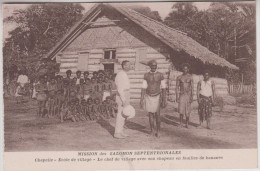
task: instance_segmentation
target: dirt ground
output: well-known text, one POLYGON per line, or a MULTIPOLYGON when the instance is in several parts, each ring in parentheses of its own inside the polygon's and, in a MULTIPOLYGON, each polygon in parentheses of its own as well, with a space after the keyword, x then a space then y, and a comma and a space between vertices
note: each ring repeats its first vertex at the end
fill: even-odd
POLYGON ((149 135, 149 127, 148 118, 145 112, 139 109, 137 104, 135 108, 137 112, 136 117, 128 121, 126 125, 126 133, 131 136, 126 139, 113 139, 113 135, 115 123, 115 119, 86 122, 88 121, 75 123, 69 122, 60 123, 58 118, 39 118, 36 114, 36 102, 34 101, 22 104, 16 104, 13 99, 5 99, 4 108, 4 124, 5 151, 69 151, 92 150, 122 150, 155 149, 223 149, 246 148, 257 148, 257 120, 256 109, 251 107, 225 106, 221 113, 217 107, 213 111, 212 124, 213 130, 201 129, 196 128, 198 124, 198 118, 196 104, 193 104, 193 108, 190 121, 191 125, 189 129, 177 127, 178 123, 178 114, 174 105, 168 104, 167 108, 162 111, 162 115, 161 134, 160 138, 156 138, 149 135))

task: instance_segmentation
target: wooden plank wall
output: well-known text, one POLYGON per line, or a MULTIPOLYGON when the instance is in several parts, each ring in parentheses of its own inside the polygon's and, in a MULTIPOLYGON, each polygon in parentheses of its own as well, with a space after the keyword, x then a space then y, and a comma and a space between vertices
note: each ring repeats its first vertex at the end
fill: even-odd
MULTIPOLYGON (((172 71, 170 72, 169 87, 169 92, 168 96, 170 101, 175 101, 176 97, 175 91, 176 85, 176 78, 183 73, 179 72, 180 71, 172 71)), ((215 83, 216 93, 217 96, 225 96, 229 94, 228 91, 228 84, 227 80, 220 78, 211 78, 213 79, 215 83)), ((194 95, 193 99, 196 100, 197 98, 196 94, 197 92, 197 83, 204 78, 203 77, 202 75, 197 75, 193 74, 194 88, 194 95)))
MULTIPOLYGON (((139 100, 141 95, 141 88, 144 74, 149 71, 149 67, 147 65, 146 68, 138 69, 132 68, 134 69, 130 71, 129 76, 131 84, 131 99, 134 100, 139 100)), ((78 56, 78 52, 65 52, 61 57, 60 62, 61 60, 60 73, 62 76, 66 76, 66 72, 69 68, 73 72, 72 76, 75 76, 75 72, 77 71, 78 56)), ((150 60, 154 59, 157 61, 158 65, 158 71, 162 72, 163 73, 166 81, 168 77, 168 73, 170 64, 166 59, 167 54, 166 53, 162 54, 152 48, 148 47, 147 48, 146 58, 150 60)), ((115 64, 115 73, 116 73, 121 70, 121 62, 125 60, 126 60, 130 61, 133 67, 135 66, 137 49, 131 48, 120 48, 116 50, 116 55, 119 62, 118 64, 115 64)), ((91 73, 100 69, 102 69, 103 65, 99 63, 100 59, 103 58, 103 49, 94 49, 89 51, 88 71, 91 73)))

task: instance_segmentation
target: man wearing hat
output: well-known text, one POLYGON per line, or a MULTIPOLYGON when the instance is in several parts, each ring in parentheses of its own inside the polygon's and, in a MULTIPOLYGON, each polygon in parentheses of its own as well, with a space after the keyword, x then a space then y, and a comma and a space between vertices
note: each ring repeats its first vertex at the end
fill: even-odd
POLYGON ((188 128, 189 120, 191 109, 191 103, 193 99, 193 81, 192 76, 193 75, 189 74, 189 68, 190 68, 189 64, 186 63, 182 65, 183 73, 183 74, 177 77, 176 82, 176 100, 178 103, 178 111, 180 115, 180 127, 183 127, 183 116, 187 117, 186 118, 186 128, 188 128))
POLYGON ((166 85, 163 74, 157 71, 157 62, 154 60, 147 62, 150 67, 150 71, 144 75, 144 78, 142 86, 141 97, 140 106, 146 110, 149 114, 149 121, 152 135, 159 136, 160 126, 160 108, 162 107, 166 107, 166 85))
POLYGON ((128 136, 123 131, 126 118, 125 114, 123 113, 127 114, 127 112, 123 112, 124 108, 127 109, 128 106, 129 108, 130 98, 130 81, 128 77, 127 72, 131 70, 131 66, 129 61, 123 61, 121 65, 123 70, 119 71, 116 76, 115 80, 115 84, 117 88, 116 102, 118 106, 118 110, 116 118, 116 123, 114 137, 120 139, 122 139, 128 136))

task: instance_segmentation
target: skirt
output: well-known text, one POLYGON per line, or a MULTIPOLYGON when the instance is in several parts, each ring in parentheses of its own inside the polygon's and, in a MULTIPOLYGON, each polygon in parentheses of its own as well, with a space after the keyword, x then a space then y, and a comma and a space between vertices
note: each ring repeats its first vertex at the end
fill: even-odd
POLYGON ((189 117, 191 112, 191 111, 190 95, 188 94, 181 94, 180 97, 178 106, 178 110, 179 114, 186 115, 184 116, 189 117))
POLYGON ((204 122, 202 121, 206 120, 212 116, 212 99, 211 95, 210 97, 205 97, 207 96, 200 95, 200 100, 201 98, 199 105, 198 110, 200 121, 204 122))
POLYGON ((145 104, 144 102, 145 106, 146 107, 144 107, 147 112, 154 113, 158 112, 160 109, 160 107, 161 97, 159 93, 158 95, 154 96, 145 95, 145 104))

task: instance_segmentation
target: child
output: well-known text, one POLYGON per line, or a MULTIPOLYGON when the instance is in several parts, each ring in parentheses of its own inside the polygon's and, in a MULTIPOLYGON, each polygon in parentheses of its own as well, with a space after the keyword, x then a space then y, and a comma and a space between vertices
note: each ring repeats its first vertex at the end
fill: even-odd
POLYGON ((95 120, 96 119, 94 114, 93 111, 93 101, 91 97, 89 98, 88 98, 86 106, 86 114, 89 116, 90 120, 95 120))
POLYGON ((63 84, 63 77, 61 75, 57 75, 56 78, 57 91, 58 90, 63 90, 64 89, 63 84))
POLYGON ((89 72, 87 71, 86 70, 83 74, 84 78, 84 83, 88 78, 89 80, 88 76, 89 78, 89 72))
POLYGON ((82 85, 81 88, 81 92, 80 93, 82 98, 86 100, 88 100, 88 99, 93 91, 91 83, 89 78, 88 77, 82 85))
POLYGON ((92 78, 97 79, 98 73, 95 71, 94 70, 92 78))
POLYGON ((112 75, 111 76, 110 82, 111 86, 111 96, 114 101, 115 101, 117 92, 117 88, 115 82, 115 80, 116 74, 114 74, 112 75))
POLYGON ((37 92, 36 91, 35 87, 38 83, 39 85, 39 80, 36 78, 33 83, 33 88, 32 99, 36 99, 37 92))
POLYGON ((71 80, 72 71, 71 70, 67 70, 66 73, 66 78, 63 79, 70 81, 68 82, 71 83, 72 79, 71 80))
POLYGON ((110 116, 112 116, 114 118, 116 114, 118 109, 118 105, 117 104, 113 99, 111 96, 109 96, 105 99, 108 101, 109 109, 108 109, 110 112, 110 116))
POLYGON ((63 120, 71 120, 72 122, 76 122, 77 120, 76 121, 76 116, 74 112, 75 112, 75 102, 72 100, 68 102, 68 106, 65 106, 61 112, 60 118, 62 123, 63 122, 65 121, 63 120))
POLYGON ((64 90, 62 89, 58 90, 57 89, 56 100, 56 110, 54 111, 57 111, 57 114, 60 115, 61 111, 64 106, 65 100, 64 90))
POLYGON ((85 99, 82 99, 80 104, 81 106, 82 111, 83 115, 87 121, 91 119, 90 118, 87 113, 87 103, 85 99))
POLYGON ((81 71, 77 71, 76 74, 76 84, 79 91, 80 87, 80 83, 81 85, 84 81, 85 80, 81 78, 81 71))
POLYGON ((98 82, 96 88, 97 86, 96 90, 98 95, 99 100, 102 101, 104 87, 103 86, 103 76, 99 76, 101 77, 98 77, 98 82))
POLYGON ((70 85, 69 80, 65 79, 63 81, 63 87, 65 99, 65 106, 67 102, 68 103, 70 100, 70 96, 69 98, 70 94, 70 85))
POLYGON ((100 105, 100 101, 97 97, 94 101, 93 108, 92 106, 93 114, 97 120, 101 118, 101 112, 100 105))
POLYGON ((78 119, 82 121, 86 121, 86 119, 83 113, 82 107, 81 106, 79 102, 80 102, 79 99, 76 98, 75 101, 75 111, 78 119))
POLYGON ((109 119, 110 117, 110 115, 109 104, 107 100, 104 100, 102 103, 100 108, 101 108, 102 115, 106 118, 109 119))
POLYGON ((36 97, 38 104, 38 115, 43 117, 44 115, 44 111, 46 108, 47 92, 47 84, 46 84, 44 76, 41 76, 39 79, 39 85, 38 83, 35 87, 35 89, 37 93, 36 97))
POLYGON ((55 110, 54 112, 55 108, 55 98, 57 89, 57 85, 56 82, 55 77, 51 77, 50 80, 49 84, 47 85, 48 91, 48 116, 54 116, 55 110))
POLYGON ((98 98, 98 92, 97 94, 98 90, 97 83, 95 78, 91 78, 91 89, 92 91, 90 95, 91 98, 94 99, 98 98))
POLYGON ((78 78, 73 78, 72 83, 71 81, 70 92, 70 96, 69 94, 71 100, 72 99, 76 99, 76 98, 80 99, 80 92, 79 94, 80 90, 78 88, 77 83, 76 85, 77 79, 78 78))
POLYGON ((111 82, 109 82, 109 78, 107 77, 105 77, 103 84, 103 90, 104 88, 103 92, 103 96, 102 100, 104 101, 106 98, 107 97, 111 95, 111 82))

